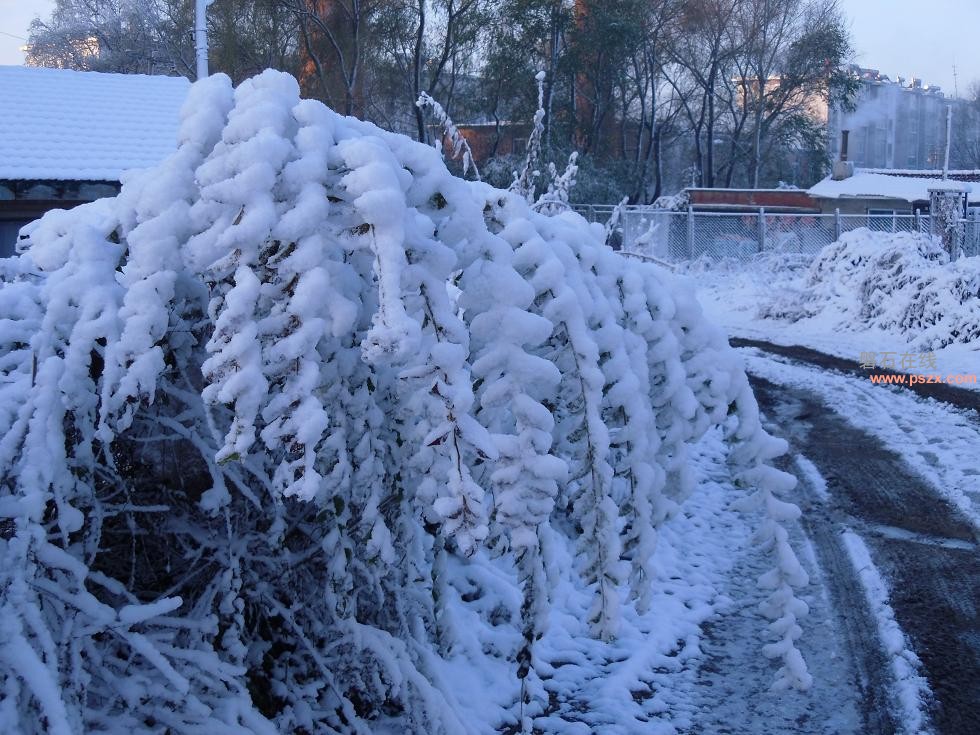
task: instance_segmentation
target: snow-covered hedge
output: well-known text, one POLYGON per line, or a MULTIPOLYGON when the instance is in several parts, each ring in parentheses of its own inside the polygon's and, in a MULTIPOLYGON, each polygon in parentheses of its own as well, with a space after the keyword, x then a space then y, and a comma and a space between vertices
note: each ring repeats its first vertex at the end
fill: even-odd
MULTIPOLYGON (((776 554, 766 611, 774 620, 767 654, 784 662, 777 683, 806 687, 808 676, 794 644, 805 608, 792 591, 806 580, 779 524, 798 509, 776 498, 796 481, 767 464, 785 445, 764 433, 745 375, 722 334, 704 320, 693 297, 652 266, 623 259, 601 244, 602 232, 571 212, 546 217, 516 195, 450 176, 435 150, 301 100, 293 78, 268 71, 234 89, 222 75, 195 84, 185 109, 177 152, 159 167, 129 179, 118 197, 46 216, 29 231, 21 256, 3 263, 0 319, 0 730, 7 732, 311 733, 342 732, 492 732, 501 727, 524 727, 549 704, 535 648, 549 616, 557 546, 573 550, 578 584, 592 595, 591 630, 598 639, 613 639, 623 607, 644 610, 658 575, 651 563, 659 529, 693 490, 688 448, 713 426, 726 425, 735 477, 756 490, 750 504, 765 511, 760 540, 776 554), (469 671, 508 669, 521 692, 479 721, 467 717, 446 662, 469 671)), ((496 702, 510 691, 491 685, 485 697, 496 702)))
POLYGON ((951 263, 937 240, 931 236, 912 233, 883 233, 860 229, 848 233, 821 251, 798 288, 776 289, 760 310, 761 315, 794 319, 810 317, 823 313, 837 316, 841 324, 851 329, 856 326, 875 327, 907 336, 920 350, 935 350, 954 343, 968 343, 980 339, 980 258, 963 258, 951 263))

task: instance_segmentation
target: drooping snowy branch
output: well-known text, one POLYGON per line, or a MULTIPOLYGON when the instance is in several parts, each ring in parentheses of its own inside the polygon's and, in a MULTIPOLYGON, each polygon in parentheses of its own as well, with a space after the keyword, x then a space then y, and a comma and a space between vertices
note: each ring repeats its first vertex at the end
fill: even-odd
POLYGON ((452 149, 453 157, 458 157, 462 152, 462 164, 464 177, 471 167, 474 173, 474 178, 478 181, 482 180, 470 146, 464 135, 459 130, 442 105, 426 92, 422 92, 416 102, 416 106, 430 110, 442 128, 444 135, 449 139, 452 149))
POLYGON ((760 587, 772 591, 759 609, 771 620, 769 631, 772 641, 763 648, 765 656, 781 660, 782 665, 777 672, 773 687, 778 689, 787 688, 808 689, 812 683, 812 678, 796 642, 802 634, 801 620, 809 611, 808 605, 794 591, 808 584, 809 579, 789 541, 786 525, 801 516, 799 507, 780 498, 796 486, 797 478, 767 464, 786 452, 786 441, 767 435, 752 418, 758 414, 757 403, 744 377, 740 382, 737 402, 739 422, 735 432, 736 445, 732 454, 733 461, 740 470, 737 478, 755 491, 741 504, 742 509, 762 511, 763 520, 755 536, 755 542, 774 557, 775 566, 759 578, 760 587))

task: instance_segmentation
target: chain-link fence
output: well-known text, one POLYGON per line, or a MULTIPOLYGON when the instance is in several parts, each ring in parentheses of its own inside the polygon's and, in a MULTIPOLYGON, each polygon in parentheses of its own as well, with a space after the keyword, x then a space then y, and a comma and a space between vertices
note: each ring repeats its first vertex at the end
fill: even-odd
MULTIPOLYGON (((872 213, 857 215, 829 214, 793 214, 760 212, 728 213, 660 210, 645 206, 628 206, 621 209, 613 245, 625 250, 672 263, 694 260, 703 257, 748 259, 760 253, 779 252, 813 255, 848 231, 863 228, 881 232, 930 232, 930 216, 925 214, 872 213)), ((962 253, 967 256, 980 255, 980 218, 962 219, 959 229, 962 253)), ((607 223, 615 208, 611 205, 578 205, 574 208, 591 222, 607 223)))
POLYGON ((961 221, 961 248, 965 257, 980 256, 980 218, 971 218, 961 221))

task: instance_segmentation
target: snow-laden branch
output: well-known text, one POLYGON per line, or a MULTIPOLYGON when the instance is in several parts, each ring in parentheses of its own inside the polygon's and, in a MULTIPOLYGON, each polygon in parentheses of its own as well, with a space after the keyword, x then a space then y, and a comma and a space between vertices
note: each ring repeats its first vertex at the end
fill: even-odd
POLYGON ((537 88, 537 107, 532 124, 532 129, 527 142, 525 158, 520 171, 514 173, 514 179, 508 190, 519 195, 529 202, 535 201, 536 181, 540 173, 537 167, 539 162, 544 131, 544 120, 546 113, 544 107, 544 83, 546 76, 545 71, 539 71, 535 77, 537 88))
POLYGON ((444 135, 449 139, 452 150, 453 158, 462 154, 463 175, 465 176, 469 169, 473 168, 474 178, 478 181, 482 180, 470 146, 464 135, 459 130, 443 106, 426 92, 422 92, 415 104, 420 108, 429 109, 442 128, 444 135))

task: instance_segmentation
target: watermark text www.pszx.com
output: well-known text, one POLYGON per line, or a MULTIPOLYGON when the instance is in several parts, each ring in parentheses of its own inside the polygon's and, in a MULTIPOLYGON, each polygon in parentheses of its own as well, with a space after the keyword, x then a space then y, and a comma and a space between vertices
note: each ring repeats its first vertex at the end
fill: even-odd
MULTIPOLYGON (((908 371, 938 368, 936 357, 934 352, 912 353, 887 352, 860 352, 860 367, 870 370, 877 368, 908 371)), ((873 383, 913 386, 919 384, 977 384, 977 374, 906 373, 872 373, 868 376, 873 383)))
POLYGON ((868 376, 873 383, 883 384, 909 385, 924 384, 977 384, 977 374, 952 374, 948 375, 922 374, 877 374, 873 373, 868 376))

